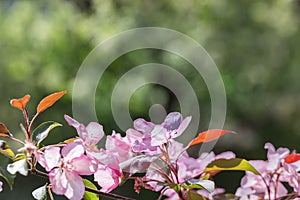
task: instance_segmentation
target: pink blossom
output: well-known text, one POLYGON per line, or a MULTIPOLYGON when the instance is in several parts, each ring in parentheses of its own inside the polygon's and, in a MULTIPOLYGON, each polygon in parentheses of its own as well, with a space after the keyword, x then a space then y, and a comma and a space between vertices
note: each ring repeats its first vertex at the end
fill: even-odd
POLYGON ((126 132, 126 137, 123 137, 118 133, 113 132, 112 135, 108 136, 107 135, 106 143, 105 147, 107 151, 116 156, 119 160, 121 162, 125 161, 134 156, 135 154, 132 150, 133 145, 135 141, 141 138, 142 138, 142 134, 136 131, 130 131, 130 130, 126 132))
POLYGON ((181 157, 178 160, 179 172, 178 170, 179 178, 183 183, 186 179, 197 176, 203 173, 208 164, 217 159, 222 159, 220 158, 228 159, 235 158, 235 154, 231 152, 224 152, 220 154, 216 155, 212 152, 208 153, 204 152, 198 158, 186 157, 181 157))
POLYGON ((181 135, 187 127, 191 121, 191 117, 183 118, 181 114, 177 112, 173 112, 168 114, 163 123, 156 125, 150 122, 148 122, 142 119, 138 119, 134 121, 134 129, 139 132, 143 133, 143 137, 135 142, 134 147, 133 145, 133 150, 137 152, 153 152, 157 153, 159 146, 163 144, 168 142, 168 141, 181 135))
MULTIPOLYGON (((167 150, 170 161, 173 166, 177 166, 177 175, 171 172, 168 172, 167 175, 177 183, 181 184, 186 183, 197 180, 200 185, 206 186, 212 191, 214 190, 214 186, 212 186, 213 182, 199 179, 194 179, 204 173, 204 170, 208 164, 217 159, 223 158, 227 159, 234 158, 235 154, 231 152, 225 152, 216 156, 213 152, 207 153, 202 153, 198 158, 194 158, 190 157, 184 150, 184 148, 182 144, 173 140, 170 140, 168 150, 167 150), (183 152, 180 156, 180 154, 183 150, 183 152)), ((149 168, 153 170, 148 170, 145 176, 145 183, 146 181, 149 188, 155 191, 160 191, 163 187, 161 183, 165 183, 168 182, 165 177, 162 176, 159 171, 156 170, 155 166, 149 168)), ((178 199, 179 197, 177 193, 172 189, 168 189, 163 192, 164 195, 169 197, 169 199, 178 199)), ((214 194, 217 194, 217 192, 213 193, 213 194, 202 192, 202 194, 208 198, 213 199, 209 198, 214 194)))
POLYGON ((52 191, 59 195, 65 195, 69 199, 73 200, 82 199, 85 189, 85 187, 80 176, 81 175, 90 175, 96 172, 97 168, 97 162, 93 159, 85 155, 84 154, 84 147, 78 143, 74 142, 70 143, 61 149, 58 147, 54 147, 54 146, 46 148, 43 154, 41 154, 38 158, 39 163, 49 172, 49 179, 52 186, 52 191))
POLYGON ((4 183, 0 181, 0 192, 2 192, 3 188, 2 189, 3 184, 4 183))
POLYGON ((105 192, 109 192, 116 188, 119 184, 120 183, 122 174, 121 169, 119 165, 119 160, 110 152, 106 150, 102 149, 101 150, 97 152, 93 152, 92 155, 98 162, 98 168, 96 172, 94 174, 94 180, 102 187, 101 191, 105 192))
POLYGON ((93 151, 98 142, 102 139, 104 135, 103 126, 98 123, 94 122, 90 122, 87 126, 85 126, 82 124, 81 124, 74 119, 67 115, 64 115, 64 117, 68 124, 76 129, 81 141, 86 148, 87 151, 93 151))
POLYGON ((285 196, 288 192, 288 191, 281 182, 288 182, 293 187, 298 187, 297 181, 293 178, 297 173, 293 168, 284 163, 284 158, 288 155, 290 151, 286 148, 279 148, 276 150, 272 144, 266 142, 265 147, 268 151, 267 152, 267 156, 268 160, 266 161, 261 160, 249 161, 261 175, 257 175, 250 172, 246 172, 246 175, 242 178, 241 183, 241 187, 237 188, 236 195, 244 199, 249 195, 253 198, 274 199, 285 196))

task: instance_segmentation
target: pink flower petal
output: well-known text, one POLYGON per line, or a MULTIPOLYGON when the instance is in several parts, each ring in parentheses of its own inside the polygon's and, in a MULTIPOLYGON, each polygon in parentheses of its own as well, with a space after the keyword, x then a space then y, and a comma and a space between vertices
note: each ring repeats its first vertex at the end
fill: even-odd
POLYGON ((137 119, 134 122, 134 129, 135 129, 139 131, 140 131, 145 134, 150 133, 153 129, 155 125, 151 122, 149 122, 141 118, 137 119))
POLYGON ((73 200, 78 200, 82 199, 84 194, 85 188, 85 187, 83 183, 82 178, 76 173, 71 172, 67 171, 66 170, 65 174, 67 181, 68 181, 65 193, 64 194, 68 199, 73 200))
POLYGON ((122 171, 127 172, 132 174, 137 173, 142 173, 144 172, 148 169, 152 162, 153 162, 159 158, 160 154, 156 154, 158 155, 139 155, 131 158, 119 164, 122 170, 122 171))
POLYGON ((169 113, 162 124, 162 126, 168 130, 168 131, 177 130, 180 125, 183 119, 182 115, 178 112, 172 112, 170 113, 169 113))
POLYGON ((55 167, 57 167, 60 163, 61 160, 60 149, 59 147, 48 147, 50 148, 46 148, 45 152, 44 150, 44 155, 43 155, 45 163, 45 166, 44 166, 47 171, 49 171, 55 167))
POLYGON ((166 129, 161 125, 156 125, 152 131, 151 134, 151 146, 160 146, 160 145, 168 142, 167 133, 166 129))
POLYGON ((140 140, 143 136, 144 135, 139 132, 133 129, 128 129, 126 132, 126 137, 131 145, 133 145, 136 140, 140 140))
POLYGON ((90 156, 94 157, 99 163, 108 166, 108 167, 116 170, 120 170, 119 163, 119 159, 115 156, 111 154, 112 153, 103 149, 99 150, 101 151, 91 153, 90 156))
POLYGON ((82 145, 76 142, 73 142, 66 145, 66 146, 62 148, 61 153, 65 159, 66 160, 72 160, 74 158, 79 157, 84 154, 85 149, 84 148, 82 145))
POLYGON ((119 159, 121 161, 123 161, 131 157, 132 154, 131 149, 131 145, 128 141, 126 137, 122 137, 120 136, 122 135, 113 133, 113 135, 109 136, 107 136, 106 140, 106 144, 105 148, 112 154, 116 155, 119 159))
POLYGON ((96 172, 98 164, 95 160, 90 158, 90 157, 83 155, 82 156, 72 159, 71 163, 73 167, 73 171, 81 175, 91 175, 96 172))
POLYGON ((227 152, 223 152, 215 156, 215 159, 219 159, 223 158, 226 159, 230 159, 235 158, 235 154, 234 153, 230 151, 225 151, 227 152))
POLYGON ((181 135, 185 130, 188 126, 192 118, 190 115, 189 117, 187 117, 182 121, 177 130, 177 132, 176 136, 175 136, 171 138, 175 138, 181 135))
POLYGON ((54 168, 56 169, 51 170, 49 174, 49 179, 52 186, 52 191, 55 193, 59 195, 63 195, 66 191, 67 183, 67 179, 63 170, 58 168, 54 168))
POLYGON ((92 146, 96 145, 102 138, 104 135, 103 126, 98 123, 94 122, 92 122, 88 124, 86 128, 87 133, 87 137, 84 141, 86 145, 92 146))
POLYGON ((79 129, 78 128, 80 124, 80 123, 76 121, 76 120, 67 115, 64 115, 64 117, 67 122, 69 126, 73 126, 75 129, 79 129))
POLYGON ((121 174, 117 173, 112 169, 111 169, 108 167, 103 165, 99 165, 98 168, 97 172, 94 174, 94 178, 101 187, 101 191, 105 192, 109 192, 114 189, 119 185, 120 181, 121 174))

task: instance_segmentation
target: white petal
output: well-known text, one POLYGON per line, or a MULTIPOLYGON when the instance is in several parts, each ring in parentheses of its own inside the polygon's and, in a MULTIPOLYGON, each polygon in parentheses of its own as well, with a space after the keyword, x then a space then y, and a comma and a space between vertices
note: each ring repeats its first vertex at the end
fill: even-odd
POLYGON ((26 161, 26 159, 22 159, 8 165, 7 167, 7 171, 12 174, 16 174, 16 172, 18 172, 23 175, 26 176, 27 176, 28 172, 28 167, 26 161))
POLYGON ((47 198, 47 189, 46 191, 47 184, 45 184, 45 185, 38 188, 33 191, 32 194, 33 197, 38 200, 46 200, 47 198))

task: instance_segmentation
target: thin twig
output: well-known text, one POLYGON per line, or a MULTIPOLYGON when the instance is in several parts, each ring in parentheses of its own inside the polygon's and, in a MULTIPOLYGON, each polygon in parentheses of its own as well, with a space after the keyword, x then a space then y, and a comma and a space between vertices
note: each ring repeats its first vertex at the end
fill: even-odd
POLYGON ((36 113, 33 118, 32 118, 28 127, 28 132, 31 132, 32 125, 35 120, 39 114, 40 113, 36 113))
POLYGON ((49 179, 48 178, 48 174, 40 171, 36 169, 31 169, 29 170, 30 172, 31 173, 38 176, 45 178, 49 179))
POLYGON ((50 200, 54 200, 53 193, 52 195, 51 187, 49 186, 47 186, 48 192, 50 199, 50 200))
POLYGON ((85 189, 86 191, 101 195, 102 196, 104 196, 112 199, 121 200, 134 200, 134 199, 126 197, 125 197, 115 194, 102 192, 98 190, 93 189, 88 187, 85 187, 85 189))
POLYGON ((12 137, 7 137, 5 138, 10 139, 19 143, 23 145, 25 145, 25 143, 16 138, 12 137))

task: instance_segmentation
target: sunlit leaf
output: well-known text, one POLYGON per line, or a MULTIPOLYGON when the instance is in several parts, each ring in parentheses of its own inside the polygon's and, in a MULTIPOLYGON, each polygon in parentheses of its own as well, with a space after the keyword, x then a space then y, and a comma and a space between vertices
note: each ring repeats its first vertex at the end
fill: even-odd
POLYGON ((27 156, 23 153, 21 153, 17 154, 13 159, 13 162, 15 162, 19 160, 25 159, 26 157, 27 156))
POLYGON ((6 142, 2 140, 0 140, 0 153, 12 159, 15 155, 14 156, 14 152, 10 149, 8 144, 6 144, 6 142))
POLYGON ((212 129, 207 131, 199 133, 199 135, 189 143, 188 147, 190 147, 201 143, 213 141, 213 140, 217 139, 223 135, 227 133, 235 133, 234 131, 228 130, 214 129, 212 129))
POLYGON ((30 95, 25 95, 24 97, 17 99, 12 99, 10 102, 11 106, 19 109, 22 111, 24 110, 27 104, 30 99, 30 95))
POLYGON ((40 102, 37 108, 37 113, 41 113, 42 112, 53 105, 54 103, 60 99, 63 95, 67 93, 67 91, 62 91, 60 92, 54 93, 50 95, 49 95, 40 101, 40 102))
POLYGON ((196 192, 192 190, 189 190, 187 196, 188 194, 188 198, 186 199, 191 200, 206 200, 206 198, 196 192))
MULTIPOLYGON (((91 192, 85 191, 83 199, 86 200, 97 200, 99 199, 99 195, 91 192)), ((82 179, 84 184, 86 187, 91 188, 97 190, 97 187, 90 181, 86 179, 82 179)))
POLYGON ((207 180, 192 179, 187 182, 188 183, 181 185, 186 189, 204 189, 210 192, 213 192, 215 188, 215 185, 213 181, 207 180))
POLYGON ((291 154, 289 155, 285 158, 285 162, 289 164, 296 162, 300 160, 300 154, 291 154))
POLYGON ((37 146, 39 146, 43 140, 47 137, 50 131, 56 127, 62 126, 62 125, 56 122, 52 121, 48 121, 41 124, 33 131, 32 135, 32 139, 37 142, 37 146))
POLYGON ((15 156, 14 152, 10 149, 6 149, 4 150, 0 150, 0 153, 5 155, 11 158, 14 158, 15 156))
POLYGON ((215 171, 227 171, 231 170, 236 171, 249 171, 254 173, 255 174, 259 175, 259 173, 247 160, 239 158, 233 158, 231 159, 219 159, 212 162, 207 166, 205 170, 206 172, 215 171))
POLYGON ((36 189, 32 192, 32 196, 37 200, 47 200, 47 184, 44 184, 46 185, 40 187, 36 189))
POLYGON ((12 135, 8 129, 4 124, 0 122, 0 137, 4 137, 5 138, 13 136, 12 135))
POLYGON ((166 186, 167 186, 174 190, 178 193, 180 191, 181 187, 181 185, 179 184, 171 183, 167 183, 163 185, 166 186))
POLYGON ((16 176, 11 174, 7 171, 7 166, 13 161, 10 158, 2 154, 0 154, 0 176, 3 177, 8 184, 11 190, 12 190, 12 185, 13 187, 14 180, 16 176))

